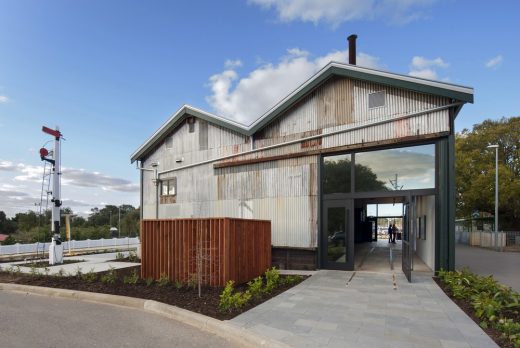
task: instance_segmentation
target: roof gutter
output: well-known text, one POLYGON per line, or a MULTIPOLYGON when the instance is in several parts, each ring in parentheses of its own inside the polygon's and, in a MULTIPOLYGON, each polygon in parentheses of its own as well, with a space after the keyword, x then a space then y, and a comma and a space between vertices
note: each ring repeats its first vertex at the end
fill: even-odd
POLYGON ((394 117, 374 122, 367 123, 345 129, 335 131, 328 133, 320 134, 303 138, 259 148, 234 154, 195 163, 176 168, 171 169, 158 172, 158 176, 169 173, 202 165, 246 155, 277 148, 302 142, 348 132, 364 128, 388 123, 406 119, 451 108, 454 107, 459 107, 466 103, 464 102, 456 102, 453 103, 433 108, 404 115, 399 117, 394 117))

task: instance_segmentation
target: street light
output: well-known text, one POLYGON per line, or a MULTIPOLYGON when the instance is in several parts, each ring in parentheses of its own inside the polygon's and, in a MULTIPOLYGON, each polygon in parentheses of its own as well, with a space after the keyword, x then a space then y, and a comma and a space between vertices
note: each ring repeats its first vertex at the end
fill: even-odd
MULTIPOLYGON (((495 144, 496 145, 490 145, 486 147, 489 148, 494 148, 495 150, 495 157, 496 162, 495 175, 495 242, 497 242, 498 232, 498 203, 499 205, 498 196, 499 192, 498 179, 498 151, 499 145, 495 144)), ((495 247, 499 246, 496 243, 495 247)))

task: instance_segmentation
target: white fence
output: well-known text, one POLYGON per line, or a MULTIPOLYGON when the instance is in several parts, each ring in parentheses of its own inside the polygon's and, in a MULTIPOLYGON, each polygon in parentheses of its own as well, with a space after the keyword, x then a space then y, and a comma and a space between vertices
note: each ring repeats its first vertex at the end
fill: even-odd
MULTIPOLYGON (((72 250, 91 249, 107 249, 111 248, 134 247, 140 244, 139 237, 125 237, 123 238, 102 239, 94 240, 80 240, 78 241, 74 240, 63 242, 64 251, 69 251, 69 243, 72 250)), ((42 243, 21 244, 17 243, 13 245, 4 245, 0 246, 0 256, 8 255, 25 254, 36 253, 48 250, 50 242, 42 243)))

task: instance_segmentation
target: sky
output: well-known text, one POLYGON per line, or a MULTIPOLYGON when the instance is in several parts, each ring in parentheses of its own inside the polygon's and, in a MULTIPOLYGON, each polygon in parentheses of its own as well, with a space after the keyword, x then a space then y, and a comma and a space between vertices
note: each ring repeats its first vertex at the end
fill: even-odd
POLYGON ((318 0, 143 1, 121 0, 0 0, 0 209, 12 216, 17 212, 37 209, 41 194, 43 166, 37 151, 52 138, 40 130, 42 126, 59 127, 65 139, 62 143, 62 193, 64 205, 83 215, 106 204, 139 204, 138 170, 130 162, 130 155, 182 105, 187 104, 248 124, 259 116, 331 60, 347 61, 347 35, 358 34, 358 65, 475 87, 475 103, 464 107, 456 121, 456 130, 460 131, 484 120, 519 115, 517 82, 520 78, 520 56, 518 16, 520 5, 519 1, 393 0, 318 0))

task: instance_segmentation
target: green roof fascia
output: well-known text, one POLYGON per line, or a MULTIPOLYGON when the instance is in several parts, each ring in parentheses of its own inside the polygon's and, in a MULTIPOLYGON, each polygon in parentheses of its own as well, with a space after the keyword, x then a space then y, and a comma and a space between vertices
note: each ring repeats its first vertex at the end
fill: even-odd
POLYGON ((211 114, 199 110, 187 105, 185 105, 174 114, 144 143, 131 155, 131 163, 141 159, 148 151, 162 141, 169 132, 180 124, 186 117, 193 116, 202 119, 208 122, 237 132, 237 133, 249 136, 248 132, 246 127, 227 119, 211 114))
POLYGON ((287 110, 303 97, 332 76, 346 77, 390 86, 414 91, 427 94, 437 95, 465 102, 473 103, 474 99, 473 94, 440 87, 431 84, 439 84, 439 82, 423 79, 379 71, 371 69, 367 69, 368 72, 350 69, 346 65, 335 63, 331 63, 321 71, 302 85, 300 90, 296 90, 293 95, 286 100, 275 106, 269 111, 250 128, 250 135, 255 133, 264 127, 274 119, 287 110), (409 79, 416 79, 422 82, 406 81, 409 79), (393 75, 394 77, 383 75, 393 75))
MULTIPOLYGON (((474 97, 472 93, 467 93, 430 85, 433 83, 438 84, 438 82, 419 78, 413 78, 415 79, 424 80, 425 83, 414 82, 386 76, 372 74, 359 71, 347 70, 333 66, 334 74, 345 77, 349 77, 386 85, 393 87, 406 89, 422 93, 437 95, 465 102, 474 103, 474 97)), ((393 74, 397 76, 406 76, 393 74)))

